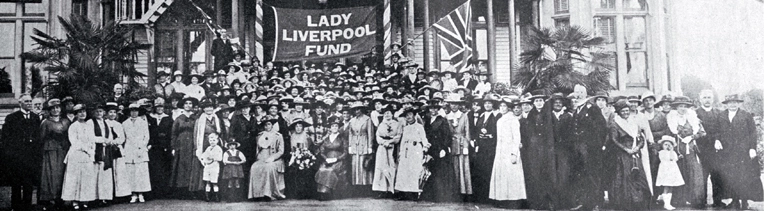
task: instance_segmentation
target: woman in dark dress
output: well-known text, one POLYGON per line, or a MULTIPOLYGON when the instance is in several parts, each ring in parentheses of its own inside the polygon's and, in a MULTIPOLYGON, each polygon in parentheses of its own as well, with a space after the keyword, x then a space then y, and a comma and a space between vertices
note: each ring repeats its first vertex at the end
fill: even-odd
POLYGON ((344 185, 348 184, 347 177, 347 162, 346 162, 348 143, 339 130, 343 123, 338 117, 332 117, 327 120, 329 133, 323 138, 317 154, 318 159, 321 163, 318 171, 315 176, 315 180, 317 184, 317 190, 320 200, 327 200, 333 197, 333 193, 341 189, 344 185))
MULTIPOLYGON (((170 187, 175 188, 190 188, 190 182, 191 174, 195 174, 202 171, 201 168, 196 167, 200 163, 195 155, 194 140, 193 138, 194 128, 197 116, 193 114, 193 108, 198 104, 198 100, 194 98, 185 98, 178 102, 178 107, 183 109, 182 113, 173 123, 171 136, 172 144, 171 142, 172 153, 174 157, 170 183, 170 187)), ((179 191, 176 193, 187 193, 185 189, 184 191, 179 191)))
POLYGON ((452 132, 450 124, 444 117, 437 115, 442 106, 436 104, 432 104, 425 106, 429 111, 430 115, 424 119, 425 124, 424 128, 428 141, 431 145, 426 153, 433 158, 426 165, 431 172, 431 177, 425 182, 422 196, 424 200, 438 202, 456 202, 460 201, 460 194, 455 177, 452 157, 447 154, 451 151, 450 147, 452 143, 452 132))
POLYGON ((614 175, 612 185, 609 191, 610 195, 610 200, 616 209, 629 210, 646 210, 651 197, 650 191, 641 160, 640 149, 646 145, 638 124, 636 122, 629 119, 630 113, 626 100, 619 100, 614 106, 618 116, 609 125, 609 138, 616 148, 614 164, 614 175))
POLYGON ((286 195, 288 198, 299 199, 306 199, 313 198, 313 194, 315 189, 315 183, 313 181, 315 172, 313 162, 309 157, 312 157, 314 153, 314 142, 310 135, 306 132, 306 128, 312 125, 297 117, 289 126, 290 132, 291 155, 285 175, 286 191, 286 195))
POLYGON ((65 166, 64 160, 69 146, 68 136, 67 132, 70 122, 67 118, 61 118, 61 112, 62 110, 59 99, 50 99, 44 108, 49 113, 49 117, 41 122, 41 134, 40 138, 43 142, 43 159, 41 175, 41 182, 39 192, 39 200, 42 202, 49 202, 51 206, 60 205, 62 182, 63 182, 65 166))

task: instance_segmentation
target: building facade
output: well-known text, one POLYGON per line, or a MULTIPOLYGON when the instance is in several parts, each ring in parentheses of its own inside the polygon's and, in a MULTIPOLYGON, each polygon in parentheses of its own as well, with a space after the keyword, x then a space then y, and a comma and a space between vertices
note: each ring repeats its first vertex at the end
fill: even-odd
MULTIPOLYGON (((64 37, 64 32, 56 17, 68 17, 72 14, 85 15, 98 24, 116 21, 134 28, 132 38, 154 47, 141 53, 136 68, 149 76, 144 82, 152 85, 156 71, 204 71, 213 68, 213 58, 210 54, 212 40, 217 38, 205 21, 210 21, 227 30, 249 57, 258 56, 263 61, 271 57, 260 52, 269 52, 273 45, 269 10, 266 5, 320 9, 353 5, 391 5, 392 42, 405 44, 404 53, 428 69, 445 69, 449 61, 444 49, 429 26, 437 21, 428 14, 428 2, 437 0, 365 0, 361 1, 343 0, 328 1, 308 0, 266 0, 264 5, 248 0, 54 0, 22 1, 0 3, 0 31, 9 32, 0 34, 0 65, 9 75, 11 90, 0 90, 0 104, 14 104, 13 99, 31 88, 30 66, 18 55, 34 48, 32 37, 35 28, 58 37, 64 37)), ((621 93, 636 94, 649 90, 660 93, 681 91, 680 79, 690 63, 687 37, 701 32, 685 32, 683 24, 689 24, 689 12, 683 13, 687 3, 669 0, 472 0, 472 32, 476 58, 494 73, 493 79, 498 82, 510 82, 513 78, 519 55, 525 48, 524 41, 530 27, 552 28, 576 24, 596 36, 604 37, 607 43, 597 50, 612 53, 616 70, 611 77, 611 84, 621 93)), ((757 1, 739 0, 740 9, 757 1)), ((706 35, 706 39, 725 38, 726 34, 706 35)), ((721 17, 697 17, 702 21, 721 17)), ((709 65, 704 68, 716 68, 709 65)))

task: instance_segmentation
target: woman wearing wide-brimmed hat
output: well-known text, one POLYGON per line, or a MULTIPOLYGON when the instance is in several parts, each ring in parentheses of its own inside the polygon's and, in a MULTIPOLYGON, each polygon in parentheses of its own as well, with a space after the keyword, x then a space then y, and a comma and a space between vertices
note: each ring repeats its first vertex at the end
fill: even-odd
POLYGON ((67 131, 71 122, 66 117, 62 118, 62 106, 58 98, 48 100, 43 109, 48 112, 49 116, 40 125, 41 140, 43 144, 43 155, 41 176, 39 193, 39 201, 48 203, 49 208, 53 208, 53 206, 61 206, 61 186, 63 181, 65 168, 64 159, 70 144, 67 139, 68 134, 67 131))
POLYGON ((469 119, 465 111, 466 101, 462 99, 465 96, 457 93, 453 93, 444 100, 450 105, 450 111, 445 115, 453 130, 453 135, 450 154, 453 160, 453 166, 457 181, 458 188, 463 196, 464 202, 468 201, 468 197, 473 194, 473 190, 471 180, 470 162, 469 153, 475 149, 471 145, 470 124, 469 119))
POLYGON ((136 104, 129 105, 130 117, 122 123, 123 129, 125 132, 125 141, 123 147, 123 159, 126 164, 126 168, 127 178, 130 178, 130 189, 132 193, 131 203, 140 202, 144 202, 143 193, 151 191, 150 177, 148 164, 149 160, 148 152, 149 136, 149 125, 147 121, 139 116, 140 112, 145 110, 136 104))
POLYGON ((341 128, 343 125, 342 117, 332 116, 327 119, 326 125, 328 132, 322 139, 317 155, 320 166, 315 176, 315 180, 317 183, 317 191, 320 193, 319 200, 327 200, 334 196, 336 192, 348 184, 347 177, 347 165, 346 159, 348 156, 348 141, 341 133, 341 128))
POLYGON ((196 173, 195 169, 201 171, 201 168, 196 167, 199 163, 195 156, 194 128, 198 115, 195 115, 193 110, 197 105, 199 101, 195 98, 188 97, 179 101, 177 107, 183 109, 173 123, 171 134, 171 151, 173 158, 170 185, 171 188, 178 188, 176 197, 183 196, 193 196, 188 194, 191 187, 191 174, 196 173))
MULTIPOLYGON (((252 116, 251 110, 254 106, 248 101, 237 102, 235 109, 239 111, 239 114, 232 117, 231 124, 229 130, 229 142, 235 142, 239 144, 238 150, 241 151, 245 158, 243 166, 249 167, 255 161, 256 153, 257 153, 256 138, 260 130, 258 123, 257 117, 252 116)), ((239 192, 232 192, 237 189, 232 189, 224 192, 230 192, 226 195, 239 195, 239 192)), ((231 196, 230 198, 234 200, 239 200, 239 197, 231 196)), ((247 175, 249 168, 245 168, 245 174, 247 175)))
POLYGON ((695 111, 690 109, 694 105, 690 98, 683 96, 676 97, 672 103, 673 110, 667 116, 667 121, 668 127, 671 132, 677 139, 677 149, 682 157, 679 161, 679 166, 686 184, 683 188, 677 189, 675 192, 674 202, 676 205, 677 200, 683 204, 687 202, 696 207, 704 206, 706 202, 705 199, 706 195, 705 190, 706 183, 703 177, 703 171, 702 166, 698 158, 699 151, 696 140, 706 135, 706 132, 696 114, 695 111))
POLYGON ((645 172, 649 170, 644 168, 641 159, 641 148, 646 147, 646 142, 644 139, 644 133, 640 130, 640 126, 630 118, 631 112, 627 100, 620 100, 614 104, 615 110, 617 114, 616 118, 611 122, 608 129, 609 133, 608 137, 611 144, 616 150, 611 172, 613 172, 611 179, 612 183, 609 189, 610 196, 610 200, 614 206, 619 209, 634 210, 644 210, 648 209, 651 193, 645 172))
POLYGON ((87 207, 88 202, 96 200, 97 185, 96 168, 94 164, 96 146, 93 140, 95 139, 93 122, 88 120, 87 111, 84 105, 78 104, 72 108, 72 112, 76 115, 75 121, 70 126, 68 130, 68 139, 71 145, 63 162, 67 165, 62 184, 62 200, 72 202, 73 208, 76 210, 87 207))
POLYGON ((427 116, 423 119, 425 123, 424 128, 428 141, 432 145, 426 153, 433 158, 427 165, 432 174, 431 178, 425 182, 424 188, 423 199, 428 201, 443 202, 456 202, 460 201, 460 194, 458 188, 455 188, 456 181, 454 171, 453 160, 449 153, 452 142, 452 127, 445 117, 439 115, 439 111, 443 108, 440 104, 430 103, 424 107, 429 111, 427 116))
POLYGON ((417 122, 415 117, 419 113, 417 109, 410 108, 404 110, 400 117, 405 117, 405 119, 400 146, 400 151, 398 154, 398 163, 396 172, 394 189, 401 193, 399 199, 402 200, 418 200, 418 194, 422 192, 421 177, 424 170, 425 156, 431 145, 428 140, 423 125, 417 122))
POLYGON ((315 175, 313 161, 315 160, 308 158, 314 155, 315 145, 313 137, 307 133, 307 128, 312 125, 300 118, 294 118, 288 127, 290 140, 289 139, 290 149, 284 151, 290 155, 285 173, 285 181, 286 187, 285 192, 287 197, 293 199, 309 199, 314 198, 315 188, 316 183, 312 181, 315 175))
POLYGON ((360 101, 356 101, 350 104, 350 108, 352 112, 352 117, 348 124, 350 152, 352 159, 352 170, 351 174, 352 178, 352 183, 360 193, 368 193, 371 187, 373 174, 373 161, 374 131, 374 127, 371 118, 365 114, 368 107, 367 105, 360 101))
POLYGON ((472 184, 475 198, 480 202, 489 202, 489 188, 493 164, 495 156, 496 146, 496 132, 497 126, 496 121, 500 116, 496 115, 493 111, 498 108, 501 100, 494 95, 489 94, 482 98, 477 100, 482 108, 481 113, 476 121, 475 127, 474 131, 478 133, 475 144, 475 159, 471 159, 472 167, 472 184))
POLYGON ((181 89, 175 89, 178 91, 183 93, 187 96, 197 98, 195 99, 201 100, 204 96, 205 98, 205 92, 204 88, 199 84, 204 81, 204 77, 198 73, 193 73, 189 76, 190 80, 189 78, 190 83, 185 88, 181 89))
POLYGON ((257 136, 257 154, 255 162, 250 168, 250 175, 248 197, 250 199, 260 199, 271 200, 281 198, 285 198, 284 192, 286 188, 284 178, 285 166, 283 158, 282 160, 285 145, 282 134, 277 131, 275 126, 278 124, 279 119, 269 119, 261 122, 261 127, 265 130, 257 136))
MULTIPOLYGON (((503 129, 499 129, 497 132, 498 141, 491 176, 489 198, 504 203, 526 199, 527 193, 525 178, 525 173, 523 169, 523 161, 525 164, 529 161, 523 159, 521 153, 522 141, 519 118, 510 111, 516 106, 514 97, 504 97, 499 107, 502 116, 498 119, 497 124, 503 126, 503 129)), ((511 208, 519 208, 519 204, 516 205, 511 208)), ((544 166, 534 166, 538 168, 544 166)))
POLYGON ((396 111, 395 108, 390 105, 381 109, 382 114, 382 118, 376 131, 376 140, 378 144, 375 159, 375 167, 372 190, 379 192, 379 197, 384 198, 390 198, 394 192, 394 185, 396 169, 396 163, 394 155, 395 146, 399 143, 402 133, 402 126, 393 115, 396 111))

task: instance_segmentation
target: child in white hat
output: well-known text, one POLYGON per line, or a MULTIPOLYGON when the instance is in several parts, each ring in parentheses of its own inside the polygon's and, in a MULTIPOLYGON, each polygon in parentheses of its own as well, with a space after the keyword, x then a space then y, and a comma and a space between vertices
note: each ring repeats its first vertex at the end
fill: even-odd
POLYGON ((660 142, 663 148, 658 154, 660 161, 657 178, 656 186, 664 187, 663 193, 661 196, 664 202, 664 208, 667 210, 673 210, 676 208, 671 205, 671 201, 673 188, 681 186, 685 184, 679 168, 677 164, 678 156, 676 152, 674 151, 676 143, 674 138, 670 136, 663 136, 660 142))

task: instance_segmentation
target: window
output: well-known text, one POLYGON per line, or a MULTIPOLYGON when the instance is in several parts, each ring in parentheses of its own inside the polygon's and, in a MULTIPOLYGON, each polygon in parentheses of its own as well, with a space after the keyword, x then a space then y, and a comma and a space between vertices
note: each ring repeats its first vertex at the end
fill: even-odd
POLYGON ((555 26, 556 28, 569 27, 570 25, 570 23, 569 18, 559 18, 554 20, 555 22, 555 26))
POLYGON ((646 27, 645 18, 640 16, 641 17, 624 17, 624 36, 625 46, 627 50, 634 49, 644 49, 646 40, 646 27))
POLYGON ((646 86, 648 81, 647 72, 648 68, 647 64, 648 64, 646 52, 626 52, 626 65, 625 69, 627 72, 627 86, 646 86))
POLYGON ((88 10, 87 12, 88 3, 87 5, 87 0, 73 0, 72 3, 72 14, 78 15, 81 16, 87 16, 88 10))
POLYGON ((623 8, 626 10, 647 11, 647 4, 646 0, 623 0, 623 8))
POLYGON ((615 9, 615 0, 596 0, 594 1, 599 1, 600 9, 615 9))
POLYGON ((25 15, 29 15, 44 16, 47 6, 42 3, 25 3, 24 6, 24 13, 25 15))
POLYGON ((15 56, 14 49, 15 51, 15 45, 14 39, 15 31, 15 22, 0 22, 0 31, 2 31, 6 34, 12 36, 0 36, 0 43, 5 43, 2 45, 0 45, 0 58, 8 58, 13 59, 15 56))
POLYGON ((595 17, 594 20, 595 24, 594 28, 596 36, 601 37, 605 39, 605 43, 608 44, 615 43, 616 36, 615 27, 615 18, 613 17, 595 17))
POLYGON ((5 15, 15 15, 16 7, 16 3, 0 3, 0 14, 5 15))
POLYGON ((597 7, 594 16, 594 35, 605 38, 605 45, 601 47, 604 51, 616 55, 614 56, 617 71, 614 78, 611 74, 611 84, 616 87, 620 88, 637 87, 649 87, 649 72, 651 61, 648 53, 647 14, 647 0, 591 0, 593 7, 597 7))
POLYGON ((177 39, 175 31, 158 31, 156 34, 156 41, 155 45, 156 49, 156 59, 157 71, 163 70, 171 73, 176 70, 176 44, 175 40, 177 39))
POLYGON ((555 14, 568 13, 569 11, 569 0, 555 0, 554 2, 555 10, 555 14))

